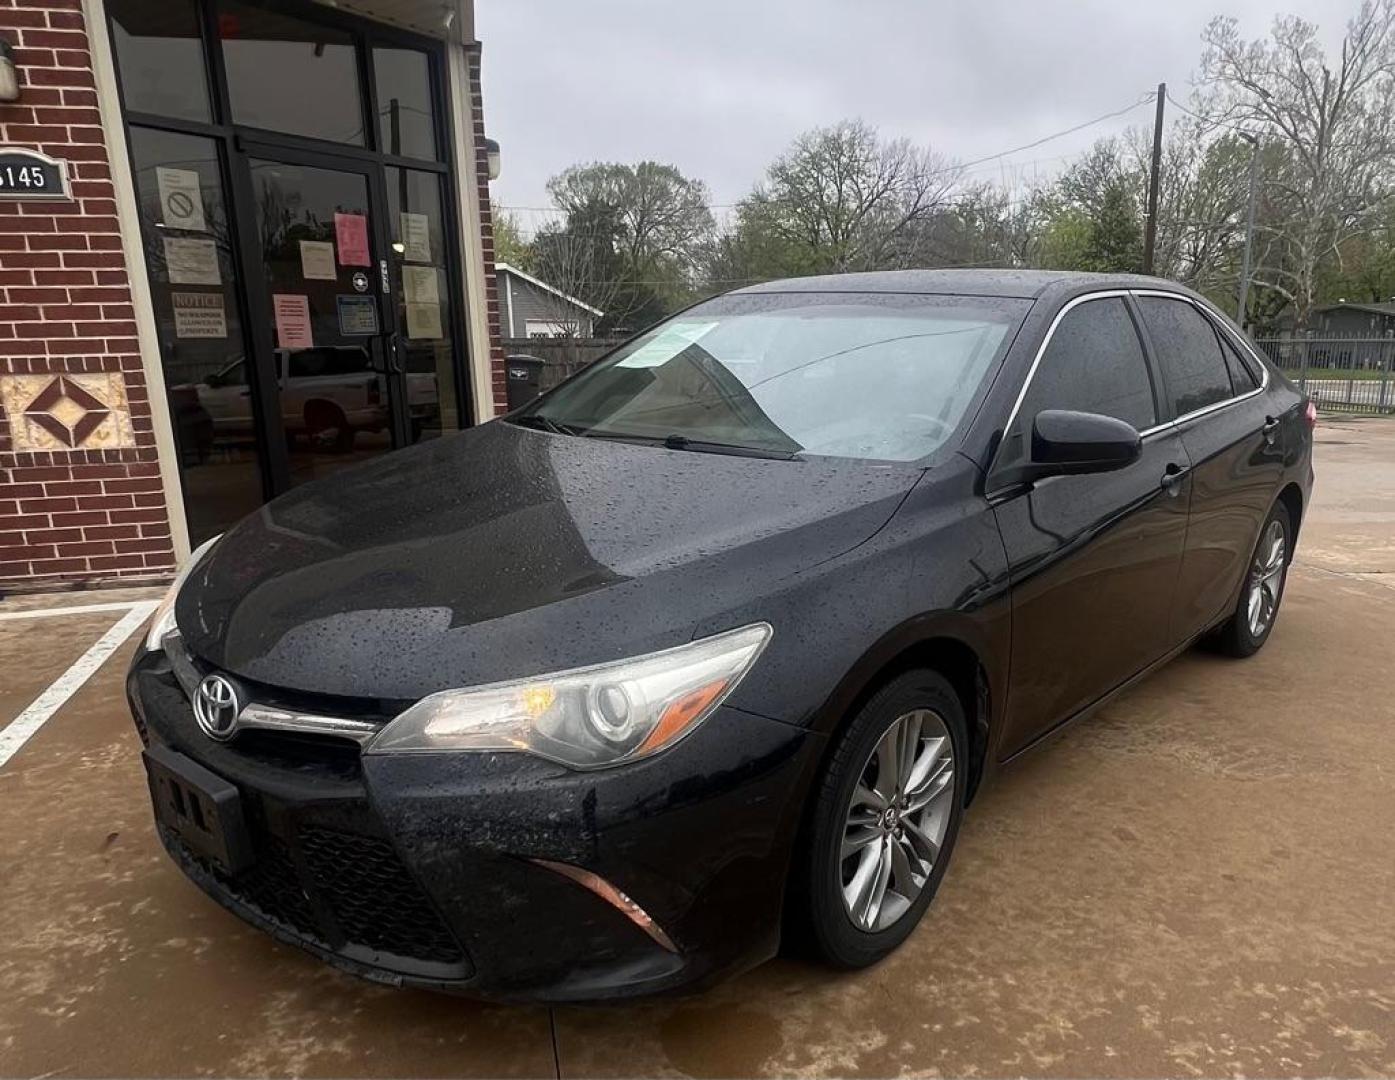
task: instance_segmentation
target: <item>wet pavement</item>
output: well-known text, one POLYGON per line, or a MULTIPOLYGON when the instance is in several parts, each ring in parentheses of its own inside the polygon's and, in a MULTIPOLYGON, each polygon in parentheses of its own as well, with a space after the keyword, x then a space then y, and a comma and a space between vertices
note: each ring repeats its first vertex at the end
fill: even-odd
MULTIPOLYGON (((513 1008, 372 986, 337 972, 242 925, 185 881, 155 842, 137 743, 120 693, 129 640, 0 769, 0 909, 6 920, 0 960, 0 1075, 588 1076, 887 1075, 1392 1075, 1395 1065, 1395 667, 1395 422, 1324 419, 1319 431, 1317 500, 1307 515, 1281 616, 1267 648, 1246 663, 1191 652, 1005 773, 974 802, 941 893, 907 946, 874 970, 844 976, 781 959, 698 997, 619 1008, 513 1008)), ((0 602, 0 727, 12 721, 121 617, 121 610, 7 619, 16 612, 148 599, 150 592, 20 596, 0 602)))

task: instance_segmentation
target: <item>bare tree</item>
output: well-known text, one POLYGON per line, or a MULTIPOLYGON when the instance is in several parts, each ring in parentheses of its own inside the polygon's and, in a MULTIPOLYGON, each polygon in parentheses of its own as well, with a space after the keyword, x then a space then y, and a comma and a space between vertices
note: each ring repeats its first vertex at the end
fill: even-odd
POLYGON ((1243 41, 1234 18, 1214 19, 1204 34, 1203 83, 1210 93, 1203 110, 1217 123, 1242 125, 1284 148, 1282 166, 1265 180, 1276 202, 1286 207, 1290 219, 1266 226, 1283 258, 1264 262, 1255 279, 1293 304, 1297 326, 1305 326, 1315 303, 1322 269, 1332 260, 1340 260, 1343 243, 1369 226, 1374 208, 1390 194, 1390 178, 1395 160, 1395 0, 1366 0, 1348 26, 1334 71, 1317 40, 1316 26, 1295 17, 1276 18, 1269 40, 1243 41))
POLYGON ((942 158, 903 139, 883 142, 875 129, 859 121, 845 121, 831 127, 812 130, 798 137, 791 148, 770 166, 765 179, 742 206, 743 217, 755 227, 766 229, 812 270, 829 272, 916 265, 913 227, 948 202, 959 171, 942 158))

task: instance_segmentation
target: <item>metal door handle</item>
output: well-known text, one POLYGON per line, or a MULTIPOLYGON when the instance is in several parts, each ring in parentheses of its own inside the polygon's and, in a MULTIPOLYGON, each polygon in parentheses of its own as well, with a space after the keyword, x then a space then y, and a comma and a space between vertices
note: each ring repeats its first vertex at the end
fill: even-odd
POLYGON ((1161 488, 1170 495, 1175 494, 1181 482, 1189 473, 1190 469, 1173 463, 1168 465, 1161 479, 1161 488))
POLYGON ((1267 440, 1272 441, 1272 437, 1278 429, 1280 425, 1279 419, 1272 417, 1266 417, 1266 421, 1262 428, 1262 434, 1267 440))

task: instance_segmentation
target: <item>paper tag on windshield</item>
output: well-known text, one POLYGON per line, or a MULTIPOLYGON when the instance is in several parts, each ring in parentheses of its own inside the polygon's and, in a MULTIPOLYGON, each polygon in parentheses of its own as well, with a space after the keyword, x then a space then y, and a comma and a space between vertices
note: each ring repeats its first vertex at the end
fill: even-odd
POLYGON ((670 324, 652 339, 615 364, 618 367, 637 368, 652 367, 662 365, 704 336, 719 324, 715 322, 688 322, 670 324))

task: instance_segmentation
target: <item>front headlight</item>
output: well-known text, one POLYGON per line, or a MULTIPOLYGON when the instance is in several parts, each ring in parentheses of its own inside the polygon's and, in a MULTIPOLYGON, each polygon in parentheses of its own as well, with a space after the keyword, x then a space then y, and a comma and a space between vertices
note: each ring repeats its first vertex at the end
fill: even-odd
POLYGON ((149 651, 159 650, 165 637, 177 629, 175 622, 175 603, 180 590, 190 574, 220 537, 220 534, 206 541, 193 551, 185 565, 176 577, 153 614, 151 624, 145 640, 145 648, 149 651))
POLYGON ((525 751, 576 769, 592 769, 628 762, 660 751, 693 730, 726 697, 750 669, 773 634, 769 624, 759 623, 666 650, 625 660, 575 669, 550 675, 431 694, 392 720, 365 751, 371 753, 478 750, 525 751))

